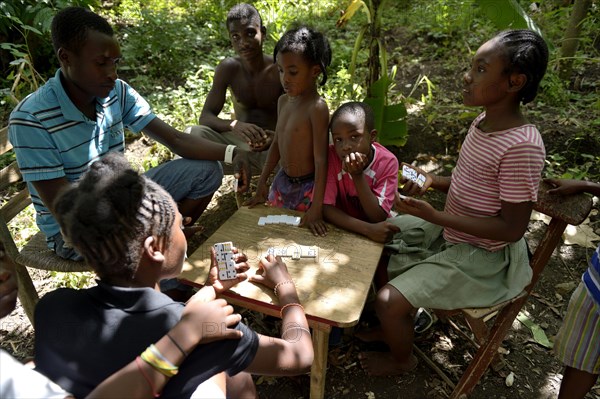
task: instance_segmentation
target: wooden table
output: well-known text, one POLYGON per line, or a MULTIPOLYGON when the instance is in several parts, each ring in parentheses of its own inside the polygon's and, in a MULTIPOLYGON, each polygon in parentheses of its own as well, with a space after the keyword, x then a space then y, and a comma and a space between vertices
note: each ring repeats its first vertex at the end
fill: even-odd
MULTIPOLYGON (((251 267, 249 275, 255 272, 260 258, 270 247, 291 249, 299 245, 313 247, 318 257, 295 260, 284 258, 289 271, 296 283, 299 298, 305 309, 309 325, 313 330, 312 337, 315 355, 311 371, 310 398, 317 399, 324 397, 329 335, 332 326, 349 327, 356 325, 365 303, 383 246, 364 237, 330 225, 327 237, 315 237, 309 229, 279 224, 258 226, 259 217, 270 215, 301 215, 301 213, 285 209, 260 206, 252 209, 242 207, 233 215, 202 245, 187 259, 180 278, 199 286, 205 282, 210 266, 210 247, 217 242, 230 241, 248 256, 248 262, 251 267)), ((279 317, 280 306, 272 291, 264 286, 246 281, 239 284, 224 295, 230 303, 269 315, 279 317)))

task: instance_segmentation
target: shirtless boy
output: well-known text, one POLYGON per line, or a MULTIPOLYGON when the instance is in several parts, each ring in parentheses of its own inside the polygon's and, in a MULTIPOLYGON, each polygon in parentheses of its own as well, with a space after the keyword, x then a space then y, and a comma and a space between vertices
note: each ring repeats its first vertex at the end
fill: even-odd
MULTIPOLYGON (((283 92, 277 68, 271 56, 263 54, 263 43, 266 36, 266 29, 258 12, 252 5, 242 3, 234 6, 229 12, 227 18, 227 27, 231 43, 237 55, 236 57, 229 57, 220 62, 215 71, 212 87, 208 94, 199 119, 199 126, 192 126, 187 129, 189 133, 203 137, 215 142, 235 145, 250 151, 250 162, 253 173, 259 174, 266 159, 267 153, 273 139, 277 118, 277 100, 283 92), (235 113, 235 119, 229 120, 219 118, 219 114, 222 110, 225 103, 227 89, 229 89, 235 113)), ((225 173, 232 174, 232 168, 225 167, 225 173)))

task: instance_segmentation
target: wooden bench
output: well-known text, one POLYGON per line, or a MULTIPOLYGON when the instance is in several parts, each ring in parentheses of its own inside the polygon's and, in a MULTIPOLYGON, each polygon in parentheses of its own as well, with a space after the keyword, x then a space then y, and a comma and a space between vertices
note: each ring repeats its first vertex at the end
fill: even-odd
MULTIPOLYGON (((46 270, 66 272, 85 271, 92 270, 83 262, 76 262, 62 259, 47 247, 45 235, 39 232, 32 237, 20 251, 7 225, 30 204, 31 200, 28 189, 23 181, 17 163, 14 161, 0 171, 0 192, 4 192, 9 186, 15 185, 17 191, 0 209, 0 239, 4 244, 7 254, 15 264, 19 290, 19 298, 27 316, 33 325, 33 311, 38 299, 38 295, 27 269, 29 267, 46 270)), ((13 147, 8 140, 8 127, 0 129, 0 155, 7 154, 13 147)))
MULTIPOLYGON (((568 224, 575 225, 581 224, 591 211, 592 203, 590 196, 583 194, 564 196, 551 195, 547 193, 551 187, 542 181, 539 188, 538 200, 533 209, 539 212, 551 217, 549 225, 544 227, 543 235, 530 259, 530 265, 533 273, 531 283, 518 295, 512 299, 488 308, 474 308, 438 311, 434 310, 441 318, 447 318, 457 314, 461 314, 473 332, 478 347, 477 352, 459 381, 455 385, 446 375, 441 377, 454 389, 449 398, 456 399, 464 399, 470 394, 482 376, 496 357, 498 350, 517 315, 528 298, 553 252, 559 243, 563 233, 568 224), (494 318, 492 324, 489 328, 486 323, 488 318, 494 318)), ((439 367, 425 357, 426 363, 438 373, 443 374, 439 367)), ((387 262, 391 253, 384 251, 380 265, 387 262)), ((415 346, 417 354, 422 357, 426 356, 415 346)))

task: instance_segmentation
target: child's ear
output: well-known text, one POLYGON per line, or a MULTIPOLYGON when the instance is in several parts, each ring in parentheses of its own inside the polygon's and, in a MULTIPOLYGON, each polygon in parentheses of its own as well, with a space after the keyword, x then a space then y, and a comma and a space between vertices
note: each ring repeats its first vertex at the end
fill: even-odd
POLYGON ((513 73, 509 78, 509 92, 517 92, 521 90, 527 82, 527 78, 525 74, 515 73, 513 73))
POLYGON ((144 252, 147 257, 154 262, 161 263, 165 260, 163 252, 161 247, 160 242, 157 238, 153 236, 148 236, 144 241, 144 252))
POLYGON ((378 133, 376 129, 374 129, 369 133, 370 137, 370 141, 371 143, 375 142, 377 136, 377 132, 378 133))
POLYGON ((321 67, 318 65, 313 65, 312 70, 312 74, 313 78, 317 78, 322 71, 321 72, 321 67))
POLYGON ((61 47, 57 50, 57 56, 60 64, 63 65, 69 65, 69 52, 65 48, 61 47))

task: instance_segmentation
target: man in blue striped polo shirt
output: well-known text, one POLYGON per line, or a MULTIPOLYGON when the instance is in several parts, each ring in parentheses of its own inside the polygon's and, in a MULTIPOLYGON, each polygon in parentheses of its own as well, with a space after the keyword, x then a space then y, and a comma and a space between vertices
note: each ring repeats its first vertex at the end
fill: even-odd
POLYGON ((52 213, 52 203, 61 189, 77 179, 94 162, 110 151, 124 152, 124 128, 136 133, 141 131, 182 157, 149 170, 146 175, 161 185, 173 196, 187 222, 193 224, 205 209, 214 193, 221 184, 223 173, 218 161, 233 164, 243 182, 239 190, 244 190, 247 185, 248 167, 247 152, 232 145, 227 146, 180 132, 167 124, 155 115, 146 101, 125 82, 117 78, 116 66, 121 57, 120 47, 108 22, 99 15, 80 7, 70 7, 59 12, 52 21, 52 40, 61 67, 45 85, 24 99, 11 114, 9 122, 9 138, 14 147, 18 164, 29 189, 36 212, 36 221, 41 231, 46 235, 49 247, 63 258, 79 260, 80 256, 63 241, 59 227, 52 213))

